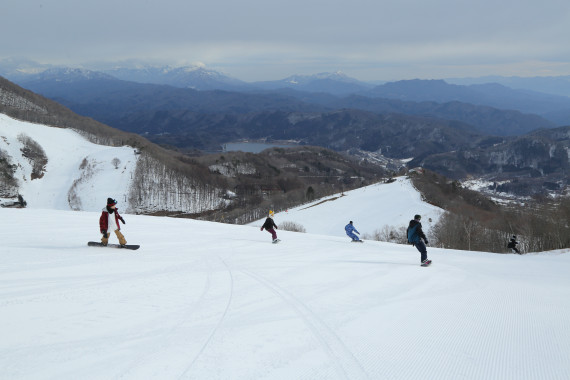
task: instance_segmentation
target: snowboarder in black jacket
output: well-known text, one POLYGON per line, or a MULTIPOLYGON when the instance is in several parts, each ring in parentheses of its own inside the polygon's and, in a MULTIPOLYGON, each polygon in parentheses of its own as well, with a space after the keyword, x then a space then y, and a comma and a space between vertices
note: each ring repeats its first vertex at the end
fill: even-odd
POLYGON ((521 254, 521 253, 517 247, 518 243, 517 238, 514 234, 506 247, 511 249, 513 253, 521 254))
POLYGON ((264 228, 267 232, 271 233, 273 242, 275 243, 278 239, 277 240, 277 235, 275 229, 277 229, 278 228, 273 219, 274 215, 274 213, 271 209, 269 212, 269 216, 268 217, 261 228, 262 232, 264 228))
POLYGON ((426 245, 428 244, 428 240, 423 231, 422 226, 420 222, 421 218, 421 215, 415 215, 413 220, 410 221, 407 231, 408 242, 415 246, 421 255, 421 262, 422 266, 426 266, 430 264, 432 260, 428 260, 427 255, 427 250, 426 245))

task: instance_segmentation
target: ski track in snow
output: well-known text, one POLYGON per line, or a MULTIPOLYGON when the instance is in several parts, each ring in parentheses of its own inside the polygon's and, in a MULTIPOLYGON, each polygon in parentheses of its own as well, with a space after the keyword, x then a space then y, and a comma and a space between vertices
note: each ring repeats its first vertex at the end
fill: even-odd
POLYGON ((365 371, 353 354, 346 346, 340 338, 306 305, 296 297, 272 281, 250 271, 242 270, 242 272, 254 279, 269 289, 287 304, 291 306, 313 334, 329 357, 331 363, 340 379, 350 379, 354 378, 363 379, 368 378, 365 371))
POLYGON ((233 295, 234 279, 232 270, 230 268, 224 260, 220 258, 222 262, 227 270, 229 277, 230 281, 229 292, 227 303, 220 316, 219 320, 212 330, 205 342, 193 360, 180 377, 181 379, 186 377, 192 368, 192 367, 197 360, 204 351, 214 336, 222 324, 227 314, 231 304, 233 295))
POLYGON ((201 260, 207 263, 206 279, 203 286, 203 289, 197 301, 191 302, 178 313, 179 317, 174 320, 179 321, 167 329, 160 337, 159 343, 146 347, 145 352, 139 354, 137 359, 129 363, 127 368, 118 375, 117 378, 135 378, 139 376, 143 376, 146 370, 145 363, 153 363, 160 359, 160 352, 168 349, 177 343, 177 333, 184 329, 187 322, 197 311, 206 307, 207 296, 211 288, 212 277, 213 271, 208 260, 201 260))

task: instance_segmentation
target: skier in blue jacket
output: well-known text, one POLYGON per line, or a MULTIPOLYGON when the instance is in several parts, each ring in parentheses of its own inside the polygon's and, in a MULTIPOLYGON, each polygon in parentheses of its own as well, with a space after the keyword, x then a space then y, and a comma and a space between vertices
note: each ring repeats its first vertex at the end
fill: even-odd
POLYGON ((345 227, 346 234, 351 238, 353 242, 357 241, 361 241, 358 236, 357 236, 353 233, 355 232, 358 234, 360 234, 353 225, 353 221, 350 221, 345 227))

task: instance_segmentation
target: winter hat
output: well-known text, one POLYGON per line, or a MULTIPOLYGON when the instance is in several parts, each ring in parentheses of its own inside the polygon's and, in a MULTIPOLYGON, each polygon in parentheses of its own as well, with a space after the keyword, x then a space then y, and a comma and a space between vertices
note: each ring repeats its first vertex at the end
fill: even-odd
POLYGON ((274 216, 274 212, 275 211, 271 210, 269 212, 269 217, 273 217, 274 216))
POLYGON ((421 220, 421 215, 417 214, 414 216, 415 221, 416 220, 421 220))
POLYGON ((109 206, 116 205, 117 203, 117 201, 112 198, 108 198, 107 201, 107 205, 109 206))
POLYGON ((349 221, 349 224, 353 224, 353 221, 349 221))

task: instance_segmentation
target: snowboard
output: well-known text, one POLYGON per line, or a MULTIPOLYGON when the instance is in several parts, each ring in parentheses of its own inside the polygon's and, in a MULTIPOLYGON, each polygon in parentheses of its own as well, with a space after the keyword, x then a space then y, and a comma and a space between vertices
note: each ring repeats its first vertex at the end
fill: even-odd
POLYGON ((350 242, 355 243, 362 243, 365 241, 361 240, 353 240, 350 242))
POLYGON ((281 240, 280 239, 276 239, 271 243, 275 244, 279 243, 281 240))
POLYGON ((422 267, 426 267, 430 266, 432 262, 431 260, 427 260, 426 262, 421 264, 422 267))
POLYGON ((109 248, 116 248, 123 249, 136 250, 140 248, 140 245, 126 245, 122 247, 118 244, 107 244, 106 246, 104 245, 100 242, 94 242, 90 241, 89 243, 88 241, 88 246, 106 247, 109 248))

